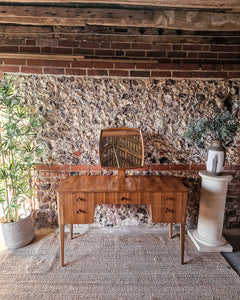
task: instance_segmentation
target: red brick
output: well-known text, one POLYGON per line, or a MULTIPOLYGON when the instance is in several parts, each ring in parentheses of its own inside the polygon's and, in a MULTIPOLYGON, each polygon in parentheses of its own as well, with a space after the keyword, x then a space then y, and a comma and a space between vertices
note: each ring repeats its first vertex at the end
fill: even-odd
POLYGON ((144 165, 144 166, 139 168, 133 169, 131 170, 136 171, 149 171, 150 167, 149 165, 144 165))
POLYGON ((133 77, 150 77, 150 72, 148 71, 130 71, 130 76, 133 77))
POLYGON ((99 46, 100 46, 98 42, 94 42, 89 41, 85 42, 80 42, 79 44, 79 48, 91 48, 89 49, 94 48, 99 48, 99 46))
POLYGON ((171 77, 171 72, 169 71, 152 71, 151 73, 151 77, 171 77))
POLYGON ((23 53, 40 53, 40 47, 25 47, 21 46, 20 48, 20 52, 23 53))
POLYGON ((182 70, 198 70, 199 68, 199 64, 187 63, 183 63, 179 64, 179 69, 182 70))
POLYGON ((70 69, 66 69, 66 75, 77 75, 75 76, 80 75, 78 76, 86 75, 86 70, 84 69, 76 69, 68 68, 70 69))
POLYGON ((21 67, 21 72, 24 73, 29 73, 38 74, 42 74, 42 68, 38 67, 21 67))
POLYGON ((119 62, 115 63, 115 68, 118 69, 135 69, 135 63, 130 63, 132 62, 127 63, 123 62, 119 62))
POLYGON ((187 57, 190 58, 197 58, 197 53, 195 52, 189 52, 188 54, 187 52, 187 57))
POLYGON ((52 53, 52 48, 50 47, 41 47, 41 51, 40 49, 41 53, 43 53, 47 54, 52 53))
POLYGON ((214 78, 227 78, 228 74, 227 72, 215 72, 214 74, 214 78))
POLYGON ((64 69, 62 68, 44 68, 44 74, 57 74, 55 75, 60 74, 64 74, 64 69))
POLYGON ((0 71, 3 72, 19 72, 19 67, 17 66, 0 66, 0 71))
POLYGON ((170 51, 167 53, 167 57, 176 57, 185 58, 186 56, 186 52, 178 51, 170 51))
POLYGON ((102 170, 101 165, 91 165, 90 169, 92 170, 90 171, 95 171, 102 170))
POLYGON ((70 62, 68 61, 51 60, 49 62, 49 66, 64 67, 70 67, 70 62))
POLYGON ((66 40, 59 40, 58 42, 58 46, 71 47, 78 47, 79 42, 78 41, 66 40))
POLYGON ((133 49, 144 49, 142 50, 148 49, 152 49, 152 45, 148 43, 133 43, 131 47, 133 49))
POLYGON ((170 170, 190 170, 190 165, 186 164, 180 164, 176 165, 170 165, 170 170))
POLYGON ((204 70, 216 70, 220 71, 221 69, 221 65, 219 64, 201 64, 201 69, 204 70))
POLYGON ((118 43, 112 42, 111 44, 111 48, 114 49, 130 49, 130 44, 128 43, 118 43))
POLYGON ((238 53, 220 53, 219 55, 219 59, 237 59, 237 61, 240 57, 240 54, 238 53))
POLYGON ((126 51, 126 56, 137 57, 145 57, 145 51, 126 51))
POLYGON ((192 77, 199 78, 214 78, 214 73, 212 72, 193 72, 192 75, 192 77))
POLYGON ((49 178, 50 176, 50 171, 40 171, 39 174, 39 176, 49 178))
POLYGON ((70 167, 70 171, 72 172, 77 171, 90 171, 90 166, 88 165, 71 165, 70 167))
POLYGON ((88 69, 87 72, 88 75, 91 76, 106 76, 108 75, 108 71, 106 70, 89 69, 88 69))
POLYGON ((69 171, 70 166, 68 165, 49 165, 50 171, 69 171))
POLYGON ((240 64, 238 63, 234 63, 236 64, 223 64, 222 68, 223 70, 227 70, 231 71, 240 70, 240 64))
POLYGON ((73 49, 74 53, 74 54, 87 55, 93 55, 94 54, 94 50, 92 49, 81 49, 77 48, 79 49, 73 49))
POLYGON ((93 62, 79 61, 75 62, 72 62, 72 67, 75 68, 92 68, 93 66, 93 62))
POLYGON ((49 62, 50 61, 45 60, 41 60, 27 59, 27 65, 30 66, 48 66, 49 62))
POLYGON ((35 46, 36 44, 36 40, 26 40, 26 45, 29 46, 35 46))
POLYGON ((147 51, 147 57, 166 57, 166 52, 164 51, 147 51))
POLYGON ((167 63, 158 63, 157 68, 160 70, 174 70, 179 69, 179 64, 167 63))
POLYGON ((170 165, 151 165, 150 167, 150 171, 163 171, 170 170, 170 165))
POLYGON ((177 51, 182 50, 182 46, 177 44, 173 45, 172 44, 172 49, 173 51, 177 51))
POLYGON ((204 164, 194 164, 190 165, 190 170, 198 171, 202 170, 206 170, 206 165, 204 164))
POLYGON ((205 52, 200 52, 199 54, 199 58, 217 58, 217 53, 205 52))
POLYGON ((190 44, 192 45, 183 45, 183 50, 192 51, 199 51, 203 48, 202 47, 201 45, 194 45, 190 44))
POLYGON ((129 71, 119 70, 109 70, 109 76, 115 76, 124 77, 128 77, 129 75, 129 71))
POLYGON ((21 45, 25 45, 25 39, 23 38, 19 39, 21 38, 16 39, 18 38, 14 39, 4 39, 4 45, 14 45, 18 46, 21 45))
POLYGON ((210 51, 221 52, 232 52, 234 51, 233 46, 227 45, 211 45, 210 47, 210 51))
POLYGON ((94 68, 109 69, 113 68, 113 63, 111 62, 94 62, 93 65, 94 68))
POLYGON ((7 65, 26 65, 26 61, 25 59, 21 59, 9 58, 10 59, 5 58, 4 60, 4 64, 7 65))
POLYGON ((136 62, 136 69, 145 69, 149 70, 150 69, 154 69, 158 68, 158 64, 156 62, 150 63, 152 62, 146 63, 140 63, 136 62))
POLYGON ((104 57, 109 56, 114 56, 115 55, 115 51, 113 50, 95 50, 95 55, 104 56, 104 57))
POLYGON ((110 42, 102 42, 100 45, 101 48, 110 48, 110 42))
POLYGON ((37 170, 49 170, 49 165, 45 164, 38 164, 33 167, 37 170))
POLYGON ((72 54, 73 52, 72 48, 60 48, 54 47, 53 49, 52 47, 52 51, 53 53, 66 54, 72 54))
POLYGON ((192 72, 186 72, 182 71, 184 72, 178 71, 173 71, 173 72, 172 76, 175 77, 187 78, 191 78, 192 76, 192 72))
POLYGON ((7 53, 11 52, 9 53, 18 52, 19 52, 19 50, 18 46, 0 46, 0 52, 2 53, 6 52, 7 53))
POLYGON ((228 77, 226 78, 228 78, 231 79, 229 78, 233 79, 234 78, 239 79, 240 77, 240 72, 228 72, 228 77))
POLYGON ((78 158, 81 154, 82 153, 78 150, 74 152, 73 155, 78 156, 78 158))

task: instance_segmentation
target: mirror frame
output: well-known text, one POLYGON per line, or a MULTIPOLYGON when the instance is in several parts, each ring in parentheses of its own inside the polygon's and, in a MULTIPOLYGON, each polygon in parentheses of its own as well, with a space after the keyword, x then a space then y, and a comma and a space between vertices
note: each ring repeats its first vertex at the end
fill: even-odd
POLYGON ((110 128, 102 129, 100 134, 99 145, 99 160, 101 168, 106 169, 119 170, 123 169, 122 170, 128 169, 126 170, 142 168, 144 164, 144 146, 142 134, 140 129, 134 128, 130 128, 120 127, 118 128, 110 128), (108 166, 104 166, 102 165, 101 156, 101 140, 103 137, 114 136, 118 137, 129 136, 133 136, 131 135, 136 135, 140 136, 141 140, 142 153, 141 156, 141 165, 137 166, 121 168, 108 166))

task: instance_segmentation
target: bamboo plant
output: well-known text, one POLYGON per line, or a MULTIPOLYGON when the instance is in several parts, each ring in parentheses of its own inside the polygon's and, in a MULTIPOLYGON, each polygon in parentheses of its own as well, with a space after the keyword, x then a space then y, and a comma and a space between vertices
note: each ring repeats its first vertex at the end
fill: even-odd
POLYGON ((22 104, 22 98, 16 94, 12 87, 13 79, 9 79, 4 77, 0 85, 0 201, 4 218, 4 222, 14 222, 18 220, 19 216, 18 210, 23 207, 23 204, 26 199, 31 199, 34 193, 34 192, 31 182, 31 172, 36 161, 36 158, 40 156, 43 150, 35 143, 37 129, 40 124, 39 120, 35 116, 30 114, 29 109, 22 104))

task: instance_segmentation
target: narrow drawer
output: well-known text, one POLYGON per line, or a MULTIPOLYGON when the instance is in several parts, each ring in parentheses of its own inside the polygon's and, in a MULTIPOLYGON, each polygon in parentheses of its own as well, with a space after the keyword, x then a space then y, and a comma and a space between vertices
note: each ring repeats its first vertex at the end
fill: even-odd
POLYGON ((93 223, 94 217, 94 205, 85 204, 83 203, 84 204, 75 205, 73 206, 72 215, 73 224, 89 224, 93 223))
POLYGON ((181 223, 182 214, 182 210, 181 206, 168 204, 160 205, 153 204, 152 206, 151 204, 152 215, 152 219, 153 223, 181 223))
POLYGON ((89 205, 94 205, 94 193, 85 193, 81 192, 83 193, 73 193, 72 196, 72 200, 73 206, 82 204, 89 205))

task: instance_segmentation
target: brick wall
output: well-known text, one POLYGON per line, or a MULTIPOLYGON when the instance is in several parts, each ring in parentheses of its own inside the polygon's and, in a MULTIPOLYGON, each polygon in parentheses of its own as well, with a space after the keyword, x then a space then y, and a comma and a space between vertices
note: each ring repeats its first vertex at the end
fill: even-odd
MULTIPOLYGON (((12 73, 79 76, 88 77, 93 77, 160 78, 187 78, 192 79, 196 78, 207 79, 240 79, 240 38, 238 33, 224 34, 200 33, 173 31, 164 34, 160 31, 145 32, 140 29, 133 29, 115 30, 109 27, 108 32, 96 27, 94 32, 85 33, 83 29, 76 30, 62 29, 56 33, 49 27, 35 28, 28 31, 28 27, 8 27, 1 26, 2 35, 0 39, 0 73, 12 73)), ((97 174, 101 173, 99 165, 59 165, 46 164, 37 166, 39 189, 38 193, 41 212, 37 211, 35 216, 39 226, 52 225, 57 224, 57 216, 51 212, 56 210, 56 190, 62 180, 68 175, 89 174, 97 174)), ((195 198, 191 211, 196 221, 199 196, 199 182, 198 171, 206 168, 203 164, 182 163, 173 164, 150 161, 150 165, 144 167, 143 172, 158 174, 170 172, 185 181, 191 188, 188 198, 195 198)), ((225 166, 225 170, 233 175, 234 179, 229 185, 225 218, 225 227, 240 225, 240 207, 236 203, 240 203, 240 158, 238 164, 229 164, 225 166)), ((239 153, 240 157, 240 144, 238 143, 239 153)))

